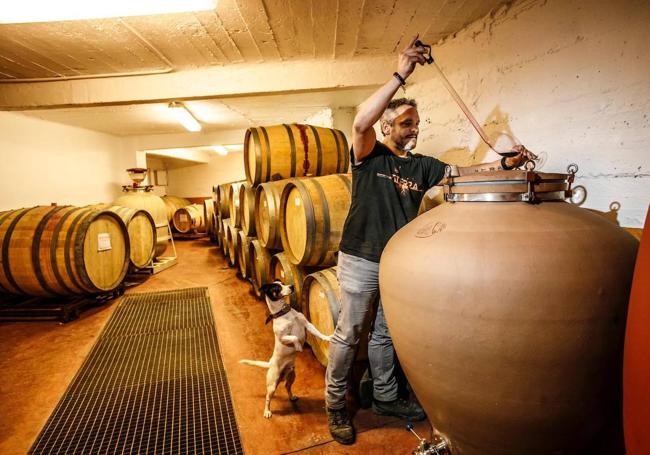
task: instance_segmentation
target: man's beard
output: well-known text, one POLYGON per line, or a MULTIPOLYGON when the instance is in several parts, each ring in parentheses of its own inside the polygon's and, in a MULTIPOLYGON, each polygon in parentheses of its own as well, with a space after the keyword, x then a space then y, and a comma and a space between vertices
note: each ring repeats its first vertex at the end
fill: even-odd
POLYGON ((417 143, 417 138, 410 138, 404 145, 398 146, 402 151, 409 152, 415 148, 417 143))

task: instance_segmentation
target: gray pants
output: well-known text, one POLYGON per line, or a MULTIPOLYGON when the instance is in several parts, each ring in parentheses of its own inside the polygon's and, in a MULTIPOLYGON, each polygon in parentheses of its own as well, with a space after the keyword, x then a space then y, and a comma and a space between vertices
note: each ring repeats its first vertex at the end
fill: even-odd
MULTIPOLYGON (((326 375, 326 406, 331 409, 340 409, 345 407, 345 397, 348 379, 362 330, 369 324, 373 304, 379 292, 378 279, 379 264, 354 256, 339 252, 337 268, 337 275, 341 290, 341 304, 336 327, 329 349, 329 357, 326 375)), ((379 302, 373 329, 370 335, 368 354, 374 389, 373 394, 375 399, 383 401, 391 401, 397 398, 398 388, 394 374, 395 360, 394 348, 384 316, 381 302, 379 302)))

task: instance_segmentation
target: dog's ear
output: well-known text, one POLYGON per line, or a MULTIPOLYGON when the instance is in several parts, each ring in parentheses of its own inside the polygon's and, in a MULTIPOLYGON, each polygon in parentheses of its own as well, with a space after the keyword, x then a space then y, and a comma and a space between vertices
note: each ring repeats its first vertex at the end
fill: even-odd
POLYGON ((266 283, 261 285, 260 287, 260 291, 265 295, 271 297, 276 284, 275 282, 270 282, 272 283, 266 283))

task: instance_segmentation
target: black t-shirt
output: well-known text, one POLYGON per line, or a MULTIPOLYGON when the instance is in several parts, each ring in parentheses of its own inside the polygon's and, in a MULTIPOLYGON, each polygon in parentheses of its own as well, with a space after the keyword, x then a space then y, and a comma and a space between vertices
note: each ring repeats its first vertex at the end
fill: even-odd
POLYGON ((434 158, 408 152, 407 156, 402 158, 394 155, 388 147, 377 141, 372 151, 362 162, 355 164, 353 150, 350 151, 352 167, 352 197, 351 206, 346 219, 340 244, 340 251, 375 262, 379 262, 382 251, 394 233, 416 217, 422 199, 426 191, 437 184, 443 178, 446 164, 434 158))

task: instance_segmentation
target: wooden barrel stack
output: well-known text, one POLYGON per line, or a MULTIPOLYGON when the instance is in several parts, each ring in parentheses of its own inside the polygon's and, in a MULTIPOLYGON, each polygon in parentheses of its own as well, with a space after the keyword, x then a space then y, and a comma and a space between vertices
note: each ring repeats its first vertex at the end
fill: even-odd
MULTIPOLYGON (((326 269, 334 265, 343 226, 351 201, 351 176, 346 174, 349 164, 348 145, 344 134, 338 130, 296 124, 250 128, 246 133, 244 144, 244 164, 248 181, 223 183, 213 186, 213 198, 215 202, 215 237, 230 265, 238 268, 238 275, 251 282, 253 294, 260 298, 260 286, 276 279, 295 286, 290 304, 307 315, 313 314, 316 322, 323 333, 332 334, 338 312, 339 291, 334 269, 326 269), (326 295, 330 300, 302 295, 306 285, 315 296, 326 295)), ((328 348, 310 337, 308 342, 313 345, 314 353, 321 363, 326 363, 328 348)))
POLYGON ((128 270, 130 253, 130 244, 127 229, 122 218, 114 212, 91 207, 53 206, 39 206, 4 212, 0 217, 0 246, 2 267, 0 267, 0 292, 48 297, 103 293, 114 290, 120 285, 128 270))

